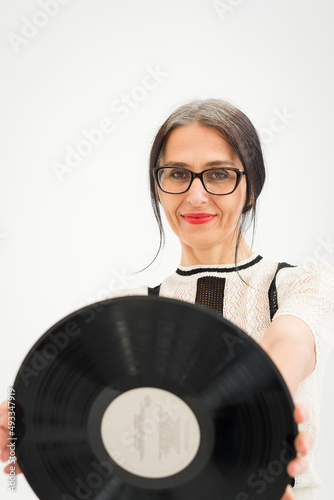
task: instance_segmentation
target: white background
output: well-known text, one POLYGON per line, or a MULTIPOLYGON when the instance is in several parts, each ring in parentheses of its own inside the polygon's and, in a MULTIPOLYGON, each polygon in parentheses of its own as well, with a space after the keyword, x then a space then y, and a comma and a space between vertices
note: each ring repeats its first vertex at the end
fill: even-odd
MULTIPOLYGON (((213 0, 64 0, 53 15, 41 15, 43 0, 2 1, 0 7, 1 94, 0 151, 1 183, 0 187, 1 325, 2 353, 0 391, 2 401, 26 353, 41 334, 62 317, 86 303, 101 299, 108 288, 127 288, 141 284, 157 284, 176 268, 179 258, 178 241, 167 231, 167 246, 161 257, 148 271, 132 277, 128 275, 148 264, 155 254, 158 243, 158 233, 150 206, 147 177, 148 156, 155 133, 172 110, 190 99, 215 97, 229 100, 247 114, 261 134, 268 173, 266 186, 261 196, 254 250, 267 257, 298 264, 321 255, 329 263, 334 264, 333 200, 333 87, 334 6, 332 0, 243 0, 225 0, 219 13, 213 0), (113 124, 113 131, 103 135, 103 141, 59 180, 55 171, 56 162, 65 164, 68 148, 76 148, 85 137, 83 131, 95 129, 107 117, 113 124), (152 70, 163 72, 150 91, 137 89, 152 70), (276 131, 268 131, 278 111, 288 116, 276 131), (129 94, 132 102, 120 113, 119 104, 129 94), (45 26, 34 29, 30 22, 45 26)), ((324 439, 317 467, 324 483, 316 498, 320 500, 331 498, 332 448, 334 442, 331 380, 334 375, 331 355, 326 374, 322 415, 324 439)), ((17 494, 6 492, 6 477, 0 476, 1 498, 29 500, 35 498, 23 476, 18 479, 17 494)))

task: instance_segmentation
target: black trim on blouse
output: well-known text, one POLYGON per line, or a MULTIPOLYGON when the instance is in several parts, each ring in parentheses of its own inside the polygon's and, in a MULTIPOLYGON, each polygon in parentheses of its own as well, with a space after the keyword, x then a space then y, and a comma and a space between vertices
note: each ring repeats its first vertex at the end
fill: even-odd
POLYGON ((150 287, 148 287, 148 295, 159 295, 160 291, 161 284, 158 285, 152 288, 150 287))
POLYGON ((179 267, 176 271, 176 273, 182 276, 189 276, 205 272, 218 273, 226 273, 244 270, 256 264, 260 261, 261 261, 263 257, 259 255, 251 261, 247 263, 240 266, 232 267, 205 268, 205 267, 197 269, 187 270, 189 271, 179 269, 179 267))
POLYGON ((277 268, 269 289, 268 294, 269 303, 270 317, 271 322, 273 318, 278 309, 278 300, 277 295, 276 280, 278 272, 284 268, 295 267, 297 267, 284 262, 280 262, 279 264, 278 262, 277 268))

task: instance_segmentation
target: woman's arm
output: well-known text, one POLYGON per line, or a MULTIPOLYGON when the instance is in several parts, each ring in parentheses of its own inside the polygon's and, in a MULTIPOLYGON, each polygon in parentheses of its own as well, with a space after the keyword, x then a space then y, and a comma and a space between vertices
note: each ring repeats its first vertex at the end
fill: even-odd
POLYGON ((297 317, 290 315, 282 315, 274 319, 265 333, 260 344, 262 348, 266 351, 280 371, 293 398, 300 382, 308 376, 314 369, 316 361, 315 343, 312 331, 306 323, 297 317))
MULTIPOLYGON (((316 355, 314 337, 308 325, 298 318, 290 315, 283 315, 274 319, 264 335, 260 345, 264 349, 274 362, 280 371, 290 391, 292 397, 294 396, 300 382, 313 372, 316 361, 316 355)), ((295 448, 298 456, 288 464, 287 471, 291 477, 305 473, 308 465, 305 457, 311 445, 311 436, 306 432, 299 432, 295 440, 295 448)), ((295 407, 294 416, 296 423, 302 423, 306 421, 308 417, 307 411, 303 407, 296 405, 295 407)), ((281 500, 294 500, 292 487, 288 487, 284 495, 281 500)))

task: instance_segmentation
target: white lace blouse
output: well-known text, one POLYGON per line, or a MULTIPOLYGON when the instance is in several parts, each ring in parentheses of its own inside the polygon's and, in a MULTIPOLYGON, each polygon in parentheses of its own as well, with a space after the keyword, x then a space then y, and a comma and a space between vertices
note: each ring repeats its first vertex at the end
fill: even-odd
MULTIPOLYGON (((302 267, 294 267, 283 264, 278 267, 277 263, 263 258, 257 254, 238 264, 238 273, 234 265, 218 265, 179 267, 176 272, 163 281, 158 292, 162 296, 194 303, 201 303, 214 309, 251 336, 255 341, 260 342, 272 319, 281 315, 293 315, 303 320, 310 328, 314 334, 316 353, 316 365, 314 370, 299 386, 293 400, 303 405, 309 410, 309 419, 298 427, 302 430, 306 430, 312 435, 313 441, 312 447, 308 455, 309 467, 306 473, 296 477, 296 488, 315 487, 320 486, 320 479, 314 468, 314 464, 320 445, 320 407, 322 383, 326 360, 334 342, 334 269, 328 264, 318 262, 302 267), (214 300, 212 300, 212 292, 214 290, 214 300)), ((148 295, 147 285, 129 290, 113 290, 107 298, 134 295, 148 295)))

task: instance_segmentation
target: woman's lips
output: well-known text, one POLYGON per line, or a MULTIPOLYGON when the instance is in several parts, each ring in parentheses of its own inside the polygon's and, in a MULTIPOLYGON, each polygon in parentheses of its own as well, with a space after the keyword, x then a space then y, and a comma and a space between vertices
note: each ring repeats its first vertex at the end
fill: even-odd
POLYGON ((216 216, 215 214, 203 213, 187 213, 180 216, 187 222, 193 224, 202 224, 210 221, 214 219, 216 216))

